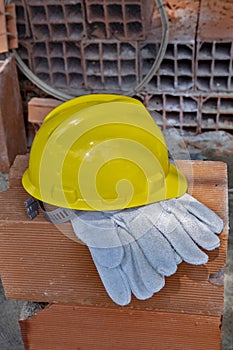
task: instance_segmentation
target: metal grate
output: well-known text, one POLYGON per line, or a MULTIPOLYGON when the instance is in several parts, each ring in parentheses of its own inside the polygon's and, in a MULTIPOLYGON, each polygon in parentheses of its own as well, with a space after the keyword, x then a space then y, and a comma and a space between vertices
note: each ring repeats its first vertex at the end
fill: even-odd
MULTIPOLYGON (((183 91, 192 90, 194 87, 194 55, 195 49, 193 44, 189 43, 185 43, 169 43, 164 58, 158 71, 156 75, 152 79, 148 85, 146 89, 150 92, 160 91, 164 92, 175 91, 183 91)), ((142 79, 148 72, 152 65, 158 51, 159 43, 155 43, 151 41, 147 41, 140 44, 140 78, 142 79)))
POLYGON ((154 5, 154 0, 107 0, 85 0, 86 8, 87 20, 89 24, 89 36, 100 38, 105 38, 125 40, 140 40, 145 39, 147 32, 150 28, 154 5))

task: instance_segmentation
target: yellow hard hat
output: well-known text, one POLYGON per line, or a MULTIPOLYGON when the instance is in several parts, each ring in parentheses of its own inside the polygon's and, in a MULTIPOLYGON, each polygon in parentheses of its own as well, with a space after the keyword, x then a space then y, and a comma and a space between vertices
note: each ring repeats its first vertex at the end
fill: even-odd
POLYGON ((57 107, 46 117, 33 142, 30 154, 29 166, 23 176, 22 182, 26 191, 35 198, 47 203, 61 207, 80 210, 114 210, 139 206, 181 196, 187 191, 186 179, 177 167, 169 163, 167 147, 162 133, 140 101, 129 97, 114 95, 97 94, 79 97, 64 103, 57 107))

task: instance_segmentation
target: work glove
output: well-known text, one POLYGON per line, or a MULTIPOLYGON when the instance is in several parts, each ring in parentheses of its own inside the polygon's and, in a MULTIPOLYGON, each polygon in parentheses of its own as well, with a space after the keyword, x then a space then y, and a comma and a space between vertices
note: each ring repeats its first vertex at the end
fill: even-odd
POLYGON ((155 203, 140 207, 110 212, 92 212, 76 211, 76 217, 71 220, 75 233, 88 247, 101 279, 109 295, 117 304, 124 305, 129 304, 131 297, 131 291, 139 299, 147 299, 160 290, 165 284, 164 276, 169 276, 176 272, 177 266, 182 260, 194 265, 205 264, 208 260, 208 256, 200 248, 207 250, 213 250, 221 244, 216 234, 220 233, 223 228, 223 222, 215 213, 188 194, 181 197, 155 203))
POLYGON ((120 305, 125 305, 129 303, 131 299, 131 292, 139 299, 143 300, 148 298, 161 289, 165 284, 164 277, 154 270, 140 249, 136 241, 125 229, 120 227, 110 218, 106 216, 104 212, 98 212, 76 211, 76 218, 71 220, 74 231, 79 239, 81 239, 88 247, 98 272, 107 292, 114 302, 120 305))

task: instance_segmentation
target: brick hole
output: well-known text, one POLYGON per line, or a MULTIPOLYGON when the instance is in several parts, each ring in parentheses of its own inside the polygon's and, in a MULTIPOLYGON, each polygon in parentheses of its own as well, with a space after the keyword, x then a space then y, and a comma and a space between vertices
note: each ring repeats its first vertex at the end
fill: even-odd
POLYGON ((129 22, 131 23, 127 23, 127 32, 128 36, 132 38, 136 38, 140 35, 142 34, 142 23, 140 22, 129 22))
POLYGON ((49 52, 50 56, 63 56, 63 48, 62 43, 51 42, 50 44, 49 42, 49 52))
POLYGON ((108 20, 111 21, 121 20, 122 22, 123 18, 122 7, 121 5, 112 4, 114 5, 109 5, 107 6, 108 20))
POLYGON ((225 129, 233 129, 233 119, 232 115, 224 114, 220 114, 219 117, 219 127, 225 129))
POLYGON ((34 35, 35 39, 40 40, 45 40, 49 39, 50 36, 49 29, 47 25, 34 25, 34 35))
POLYGON ((185 45, 182 45, 178 44, 177 47, 177 54, 178 58, 183 58, 192 59, 193 57, 193 50, 189 47, 185 45))
POLYGON ((228 77, 214 77, 213 82, 213 88, 217 90, 227 90, 228 84, 227 86, 228 82, 228 77))
POLYGON ((117 37, 121 37, 125 35, 124 31, 124 27, 123 23, 117 22, 111 22, 113 23, 109 23, 109 29, 113 36, 117 37))
POLYGON ((166 120, 167 124, 171 126, 171 125, 178 126, 180 125, 180 114, 177 110, 177 112, 175 111, 171 111, 173 112, 166 112, 166 120))
POLYGON ((18 6, 17 4, 16 9, 16 15, 17 21, 25 21, 25 10, 23 6, 18 6))
POLYGON ((116 77, 105 77, 105 88, 108 89, 112 89, 114 90, 119 89, 118 78, 116 77))
POLYGON ((212 54, 213 44, 211 43, 203 43, 200 48, 198 53, 198 57, 203 58, 212 58, 212 54))
POLYGON ((142 20, 141 13, 141 7, 139 5, 135 5, 136 4, 132 5, 125 5, 126 20, 142 20))
MULTIPOLYGON (((159 70, 160 73, 165 74, 174 74, 174 60, 164 59, 161 64, 159 70)), ((153 61, 154 63, 154 60, 153 61)))
POLYGON ((47 73, 48 74, 44 73, 39 73, 38 72, 37 77, 43 81, 45 83, 49 84, 51 83, 50 79, 50 75, 47 73))
POLYGON ((189 112, 197 111, 198 107, 198 102, 193 99, 189 97, 183 97, 183 110, 189 112))
POLYGON ((183 59, 179 59, 177 62, 178 70, 179 70, 179 74, 190 74, 194 73, 192 71, 192 61, 183 59))
POLYGON ((33 56, 35 57, 39 57, 43 56, 42 57, 47 55, 47 52, 45 43, 35 43, 35 45, 33 47, 33 56))
POLYGON ((100 74, 100 62, 98 61, 89 61, 89 59, 86 63, 86 72, 88 75, 99 74, 100 74))
POLYGON ((86 47, 85 48, 85 57, 88 58, 95 59, 99 59, 99 45, 97 44, 91 44, 86 47))
POLYGON ((62 73, 54 73, 53 76, 54 85, 57 87, 64 88, 68 87, 67 86, 66 75, 62 73))
POLYGON ((95 4, 89 6, 89 15, 90 21, 93 21, 104 20, 104 9, 103 5, 95 4))
POLYGON ((230 61, 226 60, 215 60, 214 65, 214 74, 216 75, 220 74, 224 74, 225 75, 229 73, 230 68, 229 63, 230 65, 230 61))
POLYGON ((197 87, 201 90, 209 90, 210 88, 210 77, 198 77, 197 80, 197 87))
POLYGON ((202 111, 206 113, 212 113, 217 111, 217 100, 218 102, 217 98, 210 98, 204 102, 202 107, 202 111))
POLYGON ((43 57, 36 57, 34 58, 35 66, 35 71, 38 72, 45 72, 49 71, 48 59, 43 57))
POLYGON ((152 91, 158 88, 158 81, 157 76, 153 76, 151 80, 149 82, 147 86, 148 86, 148 89, 152 91))
POLYGON ((148 108, 150 111, 153 110, 162 110, 163 108, 163 100, 162 96, 156 95, 154 95, 154 96, 150 98, 148 104, 148 108))
POLYGON ((115 61, 105 61, 107 60, 103 61, 103 66, 104 74, 108 75, 109 76, 114 75, 118 75, 117 64, 117 62, 115 61))
POLYGON ((121 86, 123 90, 127 90, 133 87, 136 82, 136 76, 134 75, 126 75, 128 76, 123 76, 122 79, 122 86, 121 86))
POLYGON ((146 75, 149 71, 151 68, 154 62, 154 59, 143 59, 142 64, 142 69, 143 75, 146 75))
POLYGON ((134 58, 136 54, 135 49, 133 46, 127 43, 123 43, 122 45, 121 43, 120 52, 120 58, 124 58, 128 59, 130 58, 134 58))
POLYGON ((64 15, 62 6, 57 5, 53 5, 53 6, 50 5, 46 8, 48 8, 48 20, 51 22, 64 22, 64 15))
POLYGON ((66 56, 79 57, 81 56, 80 49, 76 44, 71 42, 68 42, 65 44, 66 56))
POLYGON ((82 74, 72 73, 73 74, 69 75, 70 79, 69 78, 70 82, 69 85, 71 88, 75 88, 79 87, 83 85, 83 78, 82 74))
POLYGON ((96 76, 87 76, 87 88, 92 89, 98 89, 98 90, 102 88, 103 90, 103 85, 100 77, 96 76))
POLYGON ((36 23, 47 22, 47 19, 45 9, 43 6, 30 6, 30 16, 33 23, 36 23))
POLYGON ((117 44, 103 44, 102 47, 102 51, 103 59, 116 59, 118 58, 117 51, 117 44))
POLYGON ((228 43, 216 43, 215 46, 215 54, 216 58, 230 58, 231 54, 231 44, 230 42, 228 43))
POLYGON ((211 69, 212 61, 210 60, 205 60, 201 61, 202 60, 198 61, 198 70, 197 74, 200 75, 210 75, 211 73, 211 69))
POLYGON ((28 59, 28 51, 26 47, 21 45, 19 45, 18 52, 20 56, 23 60, 28 59))
POLYGON ((230 83, 230 89, 233 90, 233 78, 232 76, 230 83))
POLYGON ((135 60, 124 60, 126 61, 121 61, 121 74, 125 75, 133 73, 134 75, 135 73, 135 60))
POLYGON ((140 55, 142 59, 147 58, 151 58, 156 57, 157 53, 156 45, 154 44, 148 44, 142 48, 140 54, 140 55))
POLYGON ((66 26, 63 24, 51 24, 52 36, 54 40, 58 39, 62 39, 67 38, 67 33, 66 26))
POLYGON ((183 112, 183 125, 188 126, 196 126, 197 124, 197 113, 189 112, 183 112))
POLYGON ((69 37, 73 39, 80 39, 81 34, 82 36, 83 30, 83 24, 81 23, 71 23, 73 24, 68 24, 69 37))
POLYGON ((75 72, 82 73, 81 60, 80 58, 68 57, 67 60, 67 67, 69 72, 75 72))
POLYGON ((101 22, 92 22, 94 23, 90 24, 89 29, 90 35, 94 37, 99 38, 101 39, 106 38, 106 27, 105 23, 101 22))
POLYGON ((192 77, 188 76, 178 76, 178 87, 182 90, 188 90, 192 88, 193 86, 193 82, 192 77))
POLYGON ((216 129, 216 114, 206 113, 202 113, 202 118, 201 127, 204 128, 216 129))
POLYGON ((160 82, 161 88, 165 90, 166 92, 166 88, 169 92, 169 89, 173 89, 174 87, 174 77, 170 76, 161 75, 160 78, 160 82))
POLYGON ((26 28, 25 24, 19 23, 17 23, 17 29, 18 37, 21 38, 25 38, 26 34, 26 28))
POLYGON ((51 61, 51 67, 53 72, 60 72, 65 71, 65 63, 63 58, 52 58, 51 61))
POLYGON ((73 5, 65 5, 65 9, 66 17, 68 22, 74 21, 75 23, 78 19, 78 21, 83 21, 84 19, 82 13, 82 9, 81 4, 77 4, 73 5))
POLYGON ((180 111, 180 100, 179 96, 175 96, 167 95, 166 98, 166 110, 171 111, 180 111))
POLYGON ((220 104, 220 112, 224 112, 225 113, 227 112, 232 114, 232 119, 233 117, 233 99, 223 98, 222 97, 220 104))
MULTIPOLYGON (((174 45, 170 44, 168 44, 167 47, 165 54, 165 58, 174 58, 174 45)), ((156 55, 156 52, 155 53, 156 55)))

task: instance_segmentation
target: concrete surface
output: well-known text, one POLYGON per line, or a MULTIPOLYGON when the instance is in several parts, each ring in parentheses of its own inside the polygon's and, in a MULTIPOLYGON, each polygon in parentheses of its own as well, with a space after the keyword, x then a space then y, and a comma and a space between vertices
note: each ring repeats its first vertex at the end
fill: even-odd
MULTIPOLYGON (((171 156, 175 159, 190 159, 217 160, 223 161, 228 164, 229 188, 230 223, 232 226, 233 220, 233 135, 223 132, 209 132, 197 135, 186 132, 177 132, 174 128, 164 132, 168 145, 171 156)), ((0 285, 0 350, 24 350, 17 321, 19 317, 20 311, 24 303, 24 301, 6 300, 2 286, 0 285)), ((222 350, 233 350, 233 233, 230 229, 229 241, 225 274, 225 303, 222 332, 222 350)), ((7 176, 0 173, 0 191, 6 190, 7 186, 7 176)))

